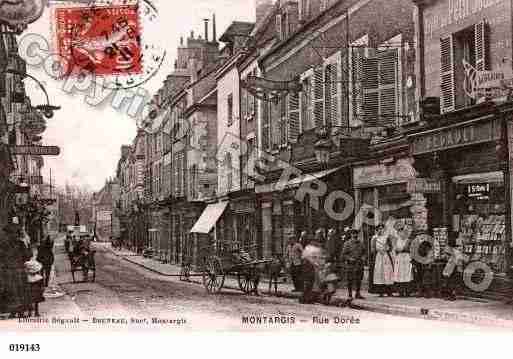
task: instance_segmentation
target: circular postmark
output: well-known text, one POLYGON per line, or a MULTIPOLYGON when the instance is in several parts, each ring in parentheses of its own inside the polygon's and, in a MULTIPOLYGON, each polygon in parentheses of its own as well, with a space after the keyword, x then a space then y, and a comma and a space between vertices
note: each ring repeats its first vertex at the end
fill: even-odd
POLYGON ((152 38, 152 34, 158 34, 158 31, 151 31, 153 26, 157 26, 158 11, 149 0, 115 1, 88 1, 87 5, 60 7, 55 10, 55 18, 57 26, 57 41, 59 53, 67 65, 67 76, 76 76, 84 72, 92 74, 96 78, 102 78, 102 86, 114 89, 123 88, 127 89, 140 86, 157 74, 165 58, 167 52, 152 38))

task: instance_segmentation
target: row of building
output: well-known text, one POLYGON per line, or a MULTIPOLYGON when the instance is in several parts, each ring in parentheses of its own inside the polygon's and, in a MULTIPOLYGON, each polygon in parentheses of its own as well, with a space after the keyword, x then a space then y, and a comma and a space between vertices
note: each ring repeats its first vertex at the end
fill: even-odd
POLYGON ((288 241, 305 229, 312 235, 315 230, 356 226, 368 245, 376 223, 401 221, 416 231, 426 231, 446 244, 448 231, 457 231, 466 253, 488 264, 494 271, 498 283, 510 273, 512 233, 510 180, 512 152, 511 102, 513 75, 513 21, 511 0, 280 0, 256 0, 256 19, 254 23, 234 21, 217 39, 214 17, 212 35, 206 22, 204 36, 181 39, 174 68, 152 100, 153 110, 146 114, 131 145, 122 146, 116 180, 120 188, 113 215, 120 220, 120 235, 137 251, 151 246, 155 258, 179 264, 187 258, 199 265, 206 253, 237 243, 259 259, 282 253, 288 241))
MULTIPOLYGON (((25 60, 18 55, 17 37, 25 30, 26 25, 9 25, 4 23, 0 25, 0 229, 4 228, 8 223, 18 223, 23 226, 33 241, 37 242, 49 231, 58 231, 57 208, 53 187, 50 181, 43 179, 44 158, 37 150, 42 144, 42 135, 46 129, 46 119, 54 115, 44 111, 49 109, 44 106, 34 106, 26 93, 24 81, 28 77, 25 60)), ((42 84, 38 83, 44 91, 42 84)))

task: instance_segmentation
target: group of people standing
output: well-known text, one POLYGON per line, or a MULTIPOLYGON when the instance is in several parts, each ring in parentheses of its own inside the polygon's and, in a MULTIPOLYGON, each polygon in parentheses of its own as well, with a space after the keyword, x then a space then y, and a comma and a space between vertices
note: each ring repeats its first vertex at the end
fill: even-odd
MULTIPOLYGON (((313 239, 309 239, 306 231, 301 232, 298 239, 294 238, 288 245, 286 252, 286 263, 295 291, 303 292, 301 302, 312 303, 345 278, 347 284, 348 298, 353 300, 353 292, 356 299, 364 299, 361 292, 365 266, 370 255, 369 291, 384 296, 392 296, 396 293, 401 297, 409 297, 414 290, 421 296, 429 296, 429 292, 434 287, 431 274, 435 272, 432 258, 434 244, 428 239, 419 244, 417 233, 414 234, 411 227, 397 220, 388 226, 382 224, 378 225, 370 242, 370 254, 359 231, 347 227, 342 235, 338 235, 336 229, 331 229, 326 232, 322 229, 316 231, 313 239), (418 253, 422 258, 421 262, 411 253, 418 253), (413 252, 411 246, 416 246, 413 252)), ((454 298, 454 287, 461 264, 459 252, 451 243, 455 241, 452 236, 446 251, 450 262, 440 274, 444 282, 439 285, 448 291, 449 300, 454 298), (459 261, 457 267, 450 263, 451 258, 459 261), (449 270, 454 266, 458 271, 449 270)))
POLYGON ((11 223, 4 228, 4 233, 0 242, 0 313, 9 313, 11 318, 18 317, 31 316, 33 311, 35 316, 39 316, 39 303, 44 301, 43 291, 48 285, 52 266, 54 261, 53 242, 48 235, 40 244, 32 243, 24 229, 19 224, 11 223))

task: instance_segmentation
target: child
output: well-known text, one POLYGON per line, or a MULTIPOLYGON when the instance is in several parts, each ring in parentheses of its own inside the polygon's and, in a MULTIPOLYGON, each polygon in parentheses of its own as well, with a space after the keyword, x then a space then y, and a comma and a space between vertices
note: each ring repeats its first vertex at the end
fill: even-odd
POLYGON ((34 310, 34 316, 39 317, 39 303, 45 300, 43 295, 44 291, 44 284, 43 277, 40 273, 43 267, 41 263, 36 260, 37 256, 37 250, 33 247, 33 253, 32 257, 29 261, 25 262, 25 268, 27 275, 28 289, 29 293, 28 314, 29 318, 32 314, 32 310, 34 310))

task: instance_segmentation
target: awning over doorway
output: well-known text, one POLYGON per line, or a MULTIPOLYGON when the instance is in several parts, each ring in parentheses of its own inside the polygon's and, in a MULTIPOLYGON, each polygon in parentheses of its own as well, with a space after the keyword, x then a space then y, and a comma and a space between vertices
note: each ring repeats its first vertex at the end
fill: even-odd
POLYGON ((228 204, 228 201, 224 201, 212 204, 209 204, 205 209, 189 233, 194 233, 207 234, 213 229, 216 223, 219 219, 225 210, 228 204))
POLYGON ((280 183, 279 181, 277 182, 261 185, 257 185, 255 189, 256 193, 265 193, 274 192, 277 186, 287 188, 292 188, 297 187, 303 183, 310 182, 315 180, 319 180, 347 166, 340 166, 335 168, 325 170, 310 174, 304 174, 300 176, 290 180, 285 184, 280 183))

